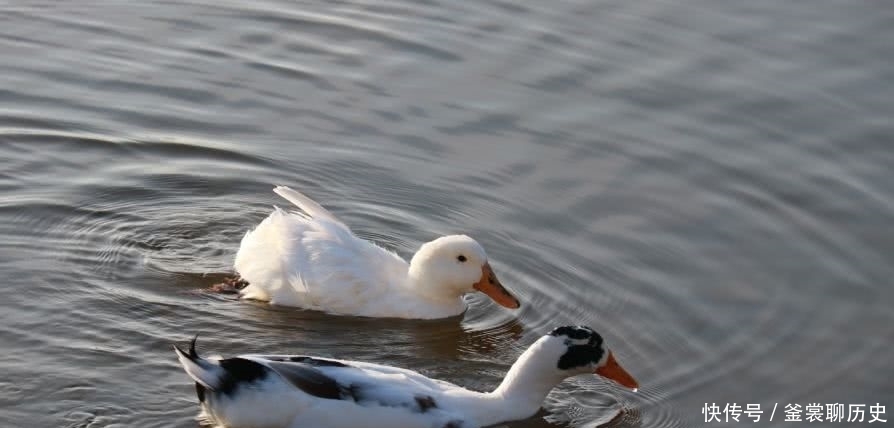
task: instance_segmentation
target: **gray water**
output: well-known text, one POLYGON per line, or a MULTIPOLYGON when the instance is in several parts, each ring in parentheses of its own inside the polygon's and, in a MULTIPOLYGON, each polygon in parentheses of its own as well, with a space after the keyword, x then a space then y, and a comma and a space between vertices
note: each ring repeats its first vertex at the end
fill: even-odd
POLYGON ((558 324, 588 324, 606 336, 620 362, 642 383, 636 394, 585 377, 564 383, 550 395, 541 414, 508 427, 588 426, 707 427, 700 409, 707 403, 757 403, 765 412, 757 426, 797 426, 781 419, 787 403, 883 404, 894 414, 892 278, 894 246, 894 8, 881 1, 711 1, 479 2, 417 1, 360 2, 206 1, 0 2, 0 266, 4 278, 0 303, 0 427, 196 427, 197 400, 170 347, 200 333, 200 351, 210 353, 304 353, 400 365, 474 389, 494 388, 520 351, 558 324), (502 282, 520 297, 524 309, 510 312, 474 295, 463 319, 420 322, 340 317, 235 300, 201 291, 228 274, 241 236, 283 201, 270 192, 274 184, 292 185, 323 203, 361 235, 409 257, 421 243, 446 233, 468 233, 483 243, 502 282))

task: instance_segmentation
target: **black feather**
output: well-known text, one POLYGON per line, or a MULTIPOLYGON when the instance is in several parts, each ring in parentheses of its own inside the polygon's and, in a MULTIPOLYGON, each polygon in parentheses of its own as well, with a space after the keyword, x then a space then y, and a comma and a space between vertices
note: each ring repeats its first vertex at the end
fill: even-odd
POLYGON ((338 361, 308 356, 286 356, 264 355, 260 357, 270 361, 304 363, 316 367, 349 367, 348 365, 338 361))
POLYGON ((594 364, 601 360, 604 353, 602 336, 588 327, 582 326, 564 326, 555 329, 548 334, 552 336, 564 336, 575 341, 586 340, 587 344, 576 344, 572 341, 566 340, 568 347, 567 352, 561 356, 558 362, 558 368, 562 370, 586 366, 590 364, 594 364))
POLYGON ((194 360, 199 358, 195 348, 198 336, 198 334, 196 334, 190 343, 189 353, 189 357, 194 360))
POLYGON ((584 326, 562 326, 564 327, 559 327, 550 332, 549 335, 554 336, 559 336, 563 335, 576 340, 587 339, 591 339, 595 336, 599 336, 597 333, 588 327, 584 326))
POLYGON ((313 366, 309 364, 301 362, 283 362, 271 360, 267 366, 274 371, 287 381, 306 393, 317 397, 329 399, 354 399, 349 392, 348 394, 349 389, 313 366))
MULTIPOLYGON (((198 338, 198 334, 196 334, 190 343, 189 351, 187 352, 183 351, 178 345, 174 345, 175 348, 180 354, 185 355, 192 361, 196 361, 200 359, 196 351, 195 346, 198 338)), ((195 388, 197 397, 200 402, 205 402, 206 389, 204 386, 197 382, 196 381, 195 388)))
POLYGON ((196 394, 200 403, 205 401, 205 387, 197 382, 195 384, 196 394))
POLYGON ((306 356, 293 356, 289 358, 289 361, 303 363, 318 367, 349 367, 348 365, 337 361, 306 356))
POLYGON ((595 364, 602 358, 603 352, 602 348, 589 345, 573 345, 568 347, 568 351, 560 357, 558 364, 558 368, 562 370, 586 366, 592 363, 595 364))
POLYGON ((429 395, 421 396, 423 395, 418 395, 414 397, 414 398, 418 406, 421 413, 425 413, 430 409, 438 407, 434 399, 429 395))
POLYGON ((214 389, 228 395, 232 395, 240 386, 250 384, 262 380, 267 377, 269 369, 259 363, 237 357, 220 360, 219 365, 225 370, 225 375, 221 377, 221 384, 219 388, 214 389))

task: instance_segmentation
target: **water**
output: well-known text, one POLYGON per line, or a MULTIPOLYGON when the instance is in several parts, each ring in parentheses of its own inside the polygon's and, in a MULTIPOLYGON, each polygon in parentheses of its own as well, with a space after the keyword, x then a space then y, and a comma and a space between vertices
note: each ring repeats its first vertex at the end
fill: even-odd
POLYGON ((592 325, 607 337, 619 360, 643 385, 636 395, 587 378, 565 383, 551 394, 539 416, 508 427, 593 426, 609 422, 612 426, 683 427, 704 425, 704 403, 759 403, 765 412, 759 426, 789 426, 780 413, 787 403, 894 404, 892 374, 894 214, 894 71, 890 51, 894 36, 894 10, 882 2, 778 1, 414 2, 383 2, 2 2, 0 8, 0 262, 5 279, 0 307, 0 425, 39 427, 196 427, 196 398, 170 347, 200 333, 200 350, 210 353, 307 353, 401 365, 475 389, 491 389, 525 346, 553 327, 568 323, 592 325), (467 232, 485 245, 497 274, 523 301, 522 311, 506 311, 475 295, 463 319, 424 322, 356 319, 241 302, 199 291, 228 274, 241 235, 283 202, 270 191, 274 184, 288 184, 316 198, 362 235, 408 256, 422 243, 444 233, 467 232))

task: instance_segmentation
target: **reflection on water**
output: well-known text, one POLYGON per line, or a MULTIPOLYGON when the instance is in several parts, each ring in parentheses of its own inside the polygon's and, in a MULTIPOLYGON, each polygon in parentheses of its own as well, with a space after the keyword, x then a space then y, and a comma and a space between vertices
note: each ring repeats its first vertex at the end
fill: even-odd
POLYGON ((272 0, 263 2, 29 3, 0 5, 0 265, 5 274, 0 341, 6 344, 0 378, 0 425, 194 427, 197 409, 191 385, 177 365, 170 347, 198 333, 210 353, 304 353, 395 364, 476 389, 492 389, 526 346, 558 324, 586 324, 598 329, 643 387, 636 395, 583 376, 563 384, 551 394, 539 416, 504 426, 700 426, 703 403, 842 403, 891 404, 889 344, 894 337, 890 287, 894 210, 894 156, 888 145, 894 111, 890 51, 893 11, 878 4, 822 1, 805 8, 789 3, 685 0, 670 2, 324 2, 300 5, 272 0), (480 296, 470 296, 470 309, 462 318, 426 322, 338 317, 236 300, 200 291, 229 272, 240 238, 281 202, 270 190, 276 184, 292 185, 322 202, 358 233, 408 257, 423 242, 446 233, 469 233, 484 245, 500 278, 524 302, 521 311, 505 311, 480 296))

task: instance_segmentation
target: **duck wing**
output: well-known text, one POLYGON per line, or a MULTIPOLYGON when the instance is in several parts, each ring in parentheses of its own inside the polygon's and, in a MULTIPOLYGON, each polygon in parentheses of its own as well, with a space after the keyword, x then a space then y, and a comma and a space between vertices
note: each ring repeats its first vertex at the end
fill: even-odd
POLYGON ((399 282, 405 280, 408 264, 399 256, 354 235, 347 226, 327 210, 303 194, 287 187, 281 186, 273 189, 302 211, 286 212, 278 208, 253 230, 246 233, 236 257, 235 268, 250 285, 242 292, 244 297, 271 301, 272 303, 347 314, 366 315, 364 308, 372 302, 381 301, 388 290, 397 287, 399 282))
POLYGON ((330 212, 307 196, 297 191, 286 186, 276 186, 273 191, 293 204, 306 214, 308 218, 327 221, 349 233, 350 233, 350 228, 330 212))
POLYGON ((297 355, 245 355, 240 358, 257 362, 269 368, 303 391, 322 398, 351 400, 362 406, 374 407, 378 406, 404 408, 411 412, 418 413, 434 412, 439 410, 438 396, 446 389, 457 386, 428 378, 414 371, 376 364, 344 361, 297 355))

